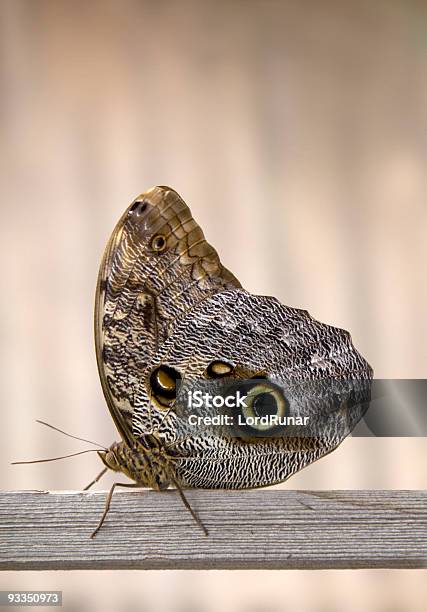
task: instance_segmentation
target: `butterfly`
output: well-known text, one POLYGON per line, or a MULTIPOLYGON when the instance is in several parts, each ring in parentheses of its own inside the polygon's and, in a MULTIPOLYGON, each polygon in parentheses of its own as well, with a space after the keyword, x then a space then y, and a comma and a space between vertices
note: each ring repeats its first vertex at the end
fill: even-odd
POLYGON ((120 218, 108 242, 100 267, 95 299, 95 339, 97 363, 105 400, 121 439, 99 454, 105 467, 94 483, 109 469, 126 475, 133 482, 112 484, 101 519, 92 536, 96 534, 106 518, 115 486, 148 487, 159 491, 174 486, 201 529, 207 531, 183 494, 186 488, 243 489, 275 485, 335 449, 366 412, 373 370, 354 347, 349 332, 317 321, 304 310, 285 306, 273 297, 253 295, 245 290, 235 276, 222 264, 215 249, 208 243, 185 202, 174 189, 158 185, 137 197, 120 218), (239 398, 235 407, 226 407, 228 397, 239 398), (221 417, 219 426, 213 423, 215 416, 221 417), (206 398, 217 398, 214 406, 206 398), (298 418, 305 427, 298 429, 298 418))

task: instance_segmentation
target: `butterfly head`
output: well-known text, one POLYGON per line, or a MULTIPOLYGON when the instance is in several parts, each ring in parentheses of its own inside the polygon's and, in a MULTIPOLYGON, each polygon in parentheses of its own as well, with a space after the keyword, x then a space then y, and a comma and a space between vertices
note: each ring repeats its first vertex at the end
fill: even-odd
POLYGON ((116 472, 118 471, 122 471, 120 460, 118 456, 114 450, 114 448, 111 448, 105 451, 98 451, 98 454, 105 466, 109 469, 116 472))

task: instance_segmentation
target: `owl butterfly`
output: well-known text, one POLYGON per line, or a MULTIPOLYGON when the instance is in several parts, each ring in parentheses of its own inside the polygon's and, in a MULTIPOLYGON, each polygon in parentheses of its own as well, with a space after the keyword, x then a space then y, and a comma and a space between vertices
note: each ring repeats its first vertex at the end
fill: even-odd
MULTIPOLYGON (((115 485, 145 487, 160 490, 174 485, 199 526, 206 530, 187 502, 183 492, 185 488, 236 489, 262 487, 282 482, 294 473, 335 449, 362 416, 368 402, 372 369, 354 348, 348 332, 316 321, 305 311, 285 306, 273 297, 256 296, 245 291, 235 276, 222 265, 215 249, 208 243, 186 204, 172 188, 155 187, 135 199, 118 222, 107 245, 100 269, 96 293, 95 330, 97 360, 104 396, 122 440, 99 454, 105 466, 98 478, 109 469, 125 473, 134 483, 115 483, 109 493, 104 513, 93 536, 104 522, 115 485), (210 389, 220 394, 241 384, 248 403, 239 416, 295 415, 311 419, 311 424, 299 433, 296 426, 255 424, 251 425, 194 426, 190 424, 185 398, 189 391, 210 389)), ((204 404, 197 414, 203 418, 219 411, 204 404)))

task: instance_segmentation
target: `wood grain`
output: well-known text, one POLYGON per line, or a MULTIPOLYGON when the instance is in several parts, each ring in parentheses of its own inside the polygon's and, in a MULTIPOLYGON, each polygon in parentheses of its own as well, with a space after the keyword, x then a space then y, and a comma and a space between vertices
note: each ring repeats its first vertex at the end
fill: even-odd
POLYGON ((427 491, 294 491, 273 489, 253 491, 187 491, 187 498, 210 532, 207 538, 196 525, 175 491, 117 491, 114 495, 110 512, 103 527, 95 539, 89 537, 104 508, 105 492, 75 492, 5 491, 0 493, 0 570, 104 569, 263 569, 390 568, 427 568, 427 491))

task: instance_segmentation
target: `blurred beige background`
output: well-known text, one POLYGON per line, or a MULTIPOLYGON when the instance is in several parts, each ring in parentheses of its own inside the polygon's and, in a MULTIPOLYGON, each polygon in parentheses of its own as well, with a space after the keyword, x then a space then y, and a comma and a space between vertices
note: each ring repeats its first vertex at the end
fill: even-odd
MULTIPOLYGON (((2 443, 0 454, 1 488, 80 489, 101 469, 94 454, 50 464, 10 466, 9 461, 62 454, 87 447, 35 424, 37 417, 76 434, 108 444, 117 436, 103 400, 96 369, 92 333, 93 298, 98 265, 108 236, 122 211, 137 194, 156 184, 171 185, 181 193, 225 263, 251 292, 278 296, 287 305, 306 308, 318 319, 350 330, 357 347, 373 366, 378 377, 427 377, 426 281, 427 160, 427 3, 421 0, 145 1, 2 0, 0 4, 1 254, 2 265, 1 342, 2 443)), ((66 610, 223 611, 237 612, 360 611, 393 612, 423 609, 427 592, 424 572, 387 571, 319 572, 129 572, 12 573, 0 575, 0 588, 63 588, 66 610)), ((288 488, 427 488, 425 439, 351 438, 331 455, 281 485, 288 488)))

